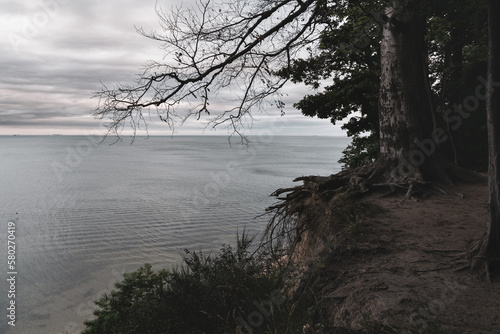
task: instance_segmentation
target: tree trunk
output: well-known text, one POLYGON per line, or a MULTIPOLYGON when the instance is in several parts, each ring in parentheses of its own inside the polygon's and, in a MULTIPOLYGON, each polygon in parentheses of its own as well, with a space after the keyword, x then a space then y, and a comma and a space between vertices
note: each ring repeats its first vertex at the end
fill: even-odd
POLYGON ((497 17, 500 17, 500 2, 496 0, 488 0, 489 47, 489 51, 487 99, 487 121, 489 152, 489 169, 488 173, 489 195, 489 204, 486 231, 479 255, 473 268, 477 266, 478 262, 485 265, 485 268, 490 275, 500 274, 500 191, 499 187, 500 173, 500 158, 499 154, 500 144, 500 89, 498 84, 500 81, 500 22, 497 17))
POLYGON ((387 20, 383 27, 383 35, 381 43, 381 79, 379 103, 380 139, 380 157, 377 170, 385 169, 387 182, 399 182, 403 180, 414 179, 421 181, 428 176, 436 156, 437 142, 443 138, 432 138, 445 135, 440 133, 434 134, 434 126, 432 106, 428 88, 426 43, 424 38, 426 29, 425 18, 417 15, 415 9, 410 7, 414 5, 416 1, 408 0, 394 3, 386 12, 387 20))

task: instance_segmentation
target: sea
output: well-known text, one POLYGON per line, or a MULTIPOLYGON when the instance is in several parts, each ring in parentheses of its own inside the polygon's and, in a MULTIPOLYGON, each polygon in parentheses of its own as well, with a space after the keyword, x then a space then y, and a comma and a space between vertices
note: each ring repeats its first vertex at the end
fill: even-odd
POLYGON ((222 136, 138 137, 132 142, 129 136, 118 142, 113 137, 105 138, 90 136, 0 136, 0 297, 0 333, 39 334, 73 334, 82 332, 84 320, 91 319, 95 300, 113 289, 115 283, 121 281, 124 273, 133 271, 148 262, 156 269, 178 266, 184 249, 216 253, 224 244, 235 244, 236 236, 245 231, 259 239, 268 220, 265 209, 278 201, 271 194, 275 189, 294 186, 294 178, 305 175, 328 175, 340 171, 339 158, 351 139, 341 137, 249 136, 249 144, 241 144, 239 138, 222 136))

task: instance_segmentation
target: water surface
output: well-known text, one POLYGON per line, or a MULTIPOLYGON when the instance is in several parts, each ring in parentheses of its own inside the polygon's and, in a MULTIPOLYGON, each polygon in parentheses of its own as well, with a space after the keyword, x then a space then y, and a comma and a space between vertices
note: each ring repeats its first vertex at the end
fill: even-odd
MULTIPOLYGON (((268 221, 266 217, 255 218, 263 213, 266 207, 276 202, 268 195, 278 188, 291 186, 294 178, 304 175, 327 175, 341 170, 337 161, 348 142, 347 138, 325 137, 285 137, 255 138, 249 146, 229 145, 226 137, 208 136, 151 137, 147 140, 137 138, 133 145, 126 141, 112 145, 108 143, 97 144, 93 137, 75 136, 0 136, 0 240, 7 245, 7 222, 16 221, 17 270, 16 295, 16 328, 8 327, 6 316, 0 323, 0 333, 79 333, 86 318, 91 317, 94 300, 111 288, 124 272, 132 271, 148 261, 157 268, 168 267, 178 262, 182 249, 218 250, 222 244, 233 243, 236 233, 244 229, 258 234, 268 221)), ((6 279, 0 279, 0 299, 5 310, 8 304, 6 279)), ((5 245, 0 260, 0 275, 7 277, 7 256, 5 245)))

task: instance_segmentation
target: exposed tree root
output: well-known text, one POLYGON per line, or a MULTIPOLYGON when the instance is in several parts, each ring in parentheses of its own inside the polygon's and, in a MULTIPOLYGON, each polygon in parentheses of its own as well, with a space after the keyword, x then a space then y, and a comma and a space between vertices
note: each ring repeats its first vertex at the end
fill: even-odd
MULTIPOLYGON (((296 178, 294 182, 302 182, 302 184, 294 187, 276 189, 271 195, 277 197, 279 202, 267 209, 272 216, 264 235, 272 243, 288 255, 290 261, 294 252, 302 253, 296 256, 302 259, 307 258, 303 253, 318 254, 329 252, 337 247, 343 231, 358 220, 364 209, 359 207, 359 197, 373 190, 388 190, 382 196, 402 194, 401 204, 408 200, 418 201, 434 189, 447 195, 452 196, 434 183, 423 180, 419 171, 411 175, 404 175, 387 177, 387 169, 381 168, 382 164, 378 162, 374 164, 344 171, 326 177, 322 176, 304 176, 296 178)), ((461 169, 457 168, 463 175, 473 176, 475 181, 484 179, 483 174, 472 172, 468 173, 461 169)), ((463 194, 456 194, 462 199, 463 194)))
POLYGON ((302 180, 303 184, 295 187, 278 189, 270 195, 275 196, 281 201, 266 210, 273 214, 265 232, 266 237, 284 247, 289 248, 290 253, 294 251, 299 241, 303 245, 308 244, 312 245, 318 241, 310 238, 317 239, 312 235, 325 237, 319 244, 327 244, 332 242, 327 238, 332 238, 335 233, 333 225, 342 224, 352 218, 352 207, 347 205, 351 198, 369 191, 371 184, 367 181, 373 170, 373 165, 350 170, 346 170, 328 177, 316 176, 303 176, 295 179, 294 183, 302 180), (306 233, 306 231, 315 231, 318 233, 306 233))
POLYGON ((446 167, 450 174, 452 178, 460 180, 466 182, 485 182, 488 180, 488 176, 486 173, 482 173, 471 170, 466 169, 459 166, 451 162, 448 162, 446 167))
POLYGON ((410 177, 406 175, 399 180, 392 178, 388 181, 384 178, 380 164, 373 164, 363 167, 342 171, 336 174, 325 177, 319 176, 303 176, 295 179, 294 183, 302 180, 303 184, 298 186, 278 189, 270 195, 277 197, 279 202, 266 210, 273 214, 264 235, 279 248, 286 249, 289 255, 298 250, 301 251, 310 250, 310 253, 320 253, 336 247, 339 234, 344 228, 358 219, 363 210, 356 201, 358 197, 369 192, 373 189, 388 189, 392 195, 404 190, 406 194, 402 201, 413 199, 416 194, 425 194, 430 183, 421 181, 419 177, 410 177))
MULTIPOLYGON (((358 305, 364 305, 365 296, 377 296, 366 298, 366 310, 379 309, 378 301, 395 301, 394 305, 410 313, 419 306, 421 292, 431 285, 440 288, 444 276, 449 281, 457 275, 471 279, 469 274, 458 274, 471 269, 466 250, 478 236, 478 213, 483 209, 485 185, 459 183, 456 188, 411 178, 387 181, 383 173, 377 178, 370 178, 371 168, 346 171, 325 177, 315 176, 304 176, 296 179, 297 186, 278 189, 272 194, 280 199, 269 211, 275 217, 268 227, 276 238, 272 241, 282 240, 285 251, 282 258, 287 264, 291 264, 290 271, 297 280, 293 296, 298 299, 306 289, 314 290, 316 296, 326 296, 324 300, 320 298, 322 316, 340 321, 346 313, 354 320, 358 305), (467 222, 474 226, 472 231, 464 231, 463 217, 467 210, 456 195, 459 191, 472 199, 467 204, 474 208, 467 222), (422 199, 427 195, 431 197, 420 203, 412 203, 411 198, 422 199), (378 200, 384 194, 393 196, 388 200, 378 200), (388 285, 390 293, 378 293, 388 285), (397 282, 398 289, 393 288, 387 282, 397 282), (397 204, 400 200, 407 201, 399 209, 397 204), (348 310, 344 315, 340 310, 348 310)), ((374 315, 379 319, 385 319, 385 313, 374 315)))

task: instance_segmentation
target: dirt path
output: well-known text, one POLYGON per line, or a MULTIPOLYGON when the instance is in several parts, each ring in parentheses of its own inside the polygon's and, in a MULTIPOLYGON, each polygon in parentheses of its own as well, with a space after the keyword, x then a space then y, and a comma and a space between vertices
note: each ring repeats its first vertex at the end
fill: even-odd
POLYGON ((396 325, 414 333, 500 333, 500 282, 492 283, 483 281, 467 270, 461 270, 468 264, 467 253, 484 232, 487 206, 487 184, 461 184, 454 188, 448 187, 442 191, 437 190, 418 201, 407 200, 401 203, 402 195, 383 197, 381 193, 372 194, 363 200, 376 205, 379 209, 371 210, 356 226, 356 244, 341 253, 336 252, 325 263, 318 275, 323 278, 316 285, 329 309, 330 318, 336 327, 367 328, 372 323, 383 323, 392 327, 396 325))

